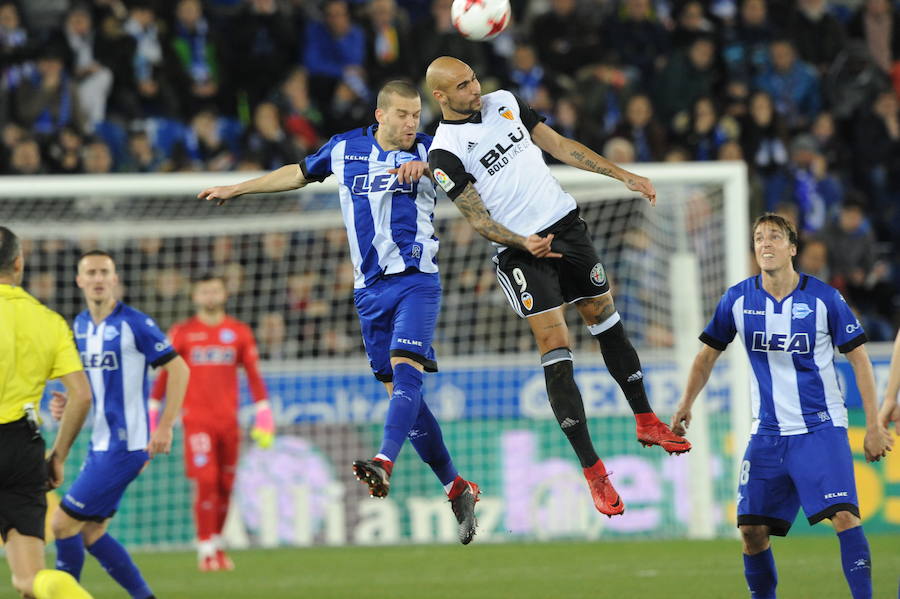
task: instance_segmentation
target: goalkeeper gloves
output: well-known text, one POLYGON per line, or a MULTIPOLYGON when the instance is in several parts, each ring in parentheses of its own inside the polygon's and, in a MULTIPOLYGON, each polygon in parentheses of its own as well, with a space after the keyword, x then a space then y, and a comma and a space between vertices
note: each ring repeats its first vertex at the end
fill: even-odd
POLYGON ((160 413, 161 401, 156 399, 150 399, 148 402, 148 414, 149 432, 151 436, 156 429, 158 424, 160 413))
POLYGON ((268 400, 263 400, 256 403, 256 413, 254 426, 251 430, 251 437, 261 449, 268 449, 273 444, 274 440, 275 428, 273 414, 268 400))

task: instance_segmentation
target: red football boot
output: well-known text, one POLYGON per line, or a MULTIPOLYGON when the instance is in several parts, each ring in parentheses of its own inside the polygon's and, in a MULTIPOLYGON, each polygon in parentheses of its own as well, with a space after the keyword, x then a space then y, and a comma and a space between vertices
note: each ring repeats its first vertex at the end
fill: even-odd
POLYGON ((588 482, 595 507, 600 512, 610 517, 624 513, 625 509, 624 503, 612 484, 609 480, 609 473, 606 472, 604 464, 599 460, 592 466, 583 470, 584 475, 588 482))
POLYGON ((661 447, 670 454, 679 454, 689 452, 692 446, 690 442, 684 438, 679 436, 672 432, 668 426, 659 420, 655 413, 636 414, 637 426, 637 438, 640 443, 646 447, 657 445, 661 447))

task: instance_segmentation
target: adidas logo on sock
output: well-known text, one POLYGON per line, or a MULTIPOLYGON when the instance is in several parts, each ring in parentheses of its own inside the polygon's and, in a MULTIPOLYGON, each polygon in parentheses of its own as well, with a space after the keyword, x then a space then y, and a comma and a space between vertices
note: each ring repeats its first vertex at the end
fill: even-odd
POLYGON ((578 424, 579 424, 580 421, 575 419, 569 418, 568 417, 565 419, 560 424, 561 428, 566 429, 564 428, 569 428, 578 424))
POLYGON ((644 377, 643 376, 642 372, 640 370, 632 374, 627 378, 627 382, 635 382, 640 380, 644 377))

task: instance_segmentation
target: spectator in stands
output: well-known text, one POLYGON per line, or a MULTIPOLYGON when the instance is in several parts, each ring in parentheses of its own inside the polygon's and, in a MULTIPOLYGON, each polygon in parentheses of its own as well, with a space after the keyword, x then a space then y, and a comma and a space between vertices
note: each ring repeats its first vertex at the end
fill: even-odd
POLYGON ((293 70, 281 86, 275 98, 281 113, 285 130, 290 134, 295 145, 301 153, 296 156, 297 160, 317 149, 322 141, 320 132, 324 123, 323 116, 319 109, 313 104, 309 94, 308 83, 306 73, 303 69, 298 68, 293 70))
POLYGON ((146 273, 141 288, 131 288, 130 302, 143 311, 154 314, 155 319, 161 330, 169 330, 173 324, 190 316, 193 312, 193 306, 190 297, 189 281, 183 272, 175 267, 168 267, 146 273))
POLYGON ((813 122, 810 131, 816 141, 821 152, 825 158, 829 168, 833 172, 845 176, 849 173, 848 156, 848 146, 838 137, 833 114, 828 111, 821 111, 813 122))
POLYGON ((26 137, 16 142, 12 149, 9 168, 9 174, 20 175, 36 175, 45 173, 46 171, 42 162, 40 148, 37 141, 34 138, 26 137))
POLYGON ((94 127, 105 119, 107 102, 113 87, 113 72, 106 63, 112 60, 114 56, 111 48, 103 45, 103 37, 95 30, 89 9, 84 5, 76 5, 67 13, 61 33, 57 34, 56 43, 66 50, 66 69, 71 73, 78 98, 78 112, 84 128, 88 132, 93 131, 94 127))
POLYGON ((690 46, 686 52, 676 52, 669 63, 656 79, 655 102, 656 108, 665 124, 671 125, 675 117, 681 113, 688 115, 693 103, 702 96, 709 95, 713 92, 719 77, 715 64, 715 44, 709 36, 699 36, 690 46))
POLYGON ((233 104, 224 89, 224 73, 221 67, 221 44, 204 15, 201 0, 177 0, 174 25, 168 43, 178 61, 178 76, 176 84, 182 95, 181 102, 183 109, 189 117, 212 106, 228 110, 233 104))
POLYGON ((752 170, 763 179, 763 186, 767 185, 767 180, 773 175, 785 169, 789 160, 787 145, 787 132, 779 116, 775 111, 771 96, 767 92, 757 91, 750 98, 748 115, 741 121, 741 142, 744 154, 752 170))
POLYGON ((736 140, 729 139, 719 146, 716 159, 720 161, 744 161, 744 157, 742 148, 736 140))
MULTIPOLYGON (((893 316, 893 297, 896 292, 888 281, 887 266, 879 260, 876 241, 871 224, 865 216, 865 197, 854 192, 842 206, 838 215, 830 224, 823 235, 828 247, 829 263, 833 279, 833 285, 843 292, 849 301, 878 325, 879 316, 889 319, 893 316)), ((886 336, 890 336, 890 330, 886 330, 886 336)))
POLYGON ((601 53, 600 28, 596 18, 596 11, 580 11, 575 0, 550 0, 550 10, 535 17, 532 22, 530 39, 535 46, 540 63, 551 72, 573 76, 579 68, 593 62, 601 53))
POLYGON ((748 82, 743 79, 730 79, 725 86, 723 102, 724 107, 722 112, 723 116, 727 116, 739 121, 748 115, 748 105, 750 94, 748 82))
POLYGON ((36 71, 16 86, 13 100, 15 120, 33 134, 48 137, 54 135, 64 126, 72 124, 81 128, 85 123, 78 117, 81 113, 78 93, 71 77, 64 69, 63 51, 60 47, 51 44, 43 49, 36 62, 36 71))
POLYGON ((297 54, 296 36, 286 15, 275 0, 249 0, 231 21, 229 41, 224 47, 230 50, 228 62, 231 66, 237 92, 243 95, 251 108, 274 91, 276 87, 285 77, 295 62, 294 58, 297 54))
POLYGON ((673 49, 680 50, 688 48, 698 36, 716 36, 717 31, 712 20, 707 16, 704 4, 697 0, 690 0, 681 4, 677 11, 675 28, 671 36, 671 45, 673 49))
POLYGON ((237 159, 236 153, 228 145, 222 135, 222 131, 217 115, 211 110, 202 110, 195 115, 191 121, 191 129, 184 142, 184 147, 195 169, 199 170, 222 171, 233 169, 237 159))
POLYGON ((291 262, 290 237, 288 233, 280 232, 270 232, 262 235, 259 241, 258 249, 252 259, 248 264, 248 274, 253 277, 253 287, 257 303, 269 311, 283 311, 287 305, 287 280, 293 269, 291 262))
POLYGON ((384 82, 397 78, 416 79, 421 76, 415 72, 416 61, 411 29, 405 13, 398 9, 395 0, 371 0, 367 7, 367 19, 365 28, 366 38, 366 70, 369 81, 373 87, 379 87, 384 82))
POLYGON ((799 56, 804 61, 814 66, 823 75, 844 45, 845 36, 843 27, 836 17, 829 13, 827 0, 797 0, 796 8, 789 19, 785 32, 793 42, 799 56))
POLYGON ((640 85, 639 78, 633 69, 629 71, 615 67, 609 61, 601 61, 585 67, 578 72, 576 79, 576 95, 581 98, 582 113, 586 121, 593 123, 603 136, 607 136, 619 125, 627 98, 634 93, 640 85))
POLYGON ((872 207, 879 215, 880 228, 889 238, 900 239, 900 102, 892 91, 888 89, 878 94, 873 100, 870 107, 858 117, 854 131, 853 153, 857 178, 861 183, 862 189, 873 199, 872 207))
MULTIPOLYGON (((669 45, 668 36, 665 29, 657 20, 650 0, 625 0, 618 13, 608 20, 604 28, 605 50, 610 54, 608 59, 622 66, 632 66, 638 70, 644 85, 650 85, 656 72, 664 66, 669 45)), ((535 30, 536 35, 543 36, 545 32, 535 30)))
MULTIPOLYGON (((311 93, 316 104, 323 107, 329 107, 335 102, 340 82, 349 86, 356 96, 368 100, 369 91, 365 79, 364 65, 366 61, 365 48, 365 34, 360 26, 352 22, 347 2, 343 0, 327 0, 323 7, 324 21, 312 21, 307 26, 303 62, 309 77, 311 93)), ((342 91, 340 101, 347 100, 348 93, 342 91)))
POLYGON ((736 25, 725 30, 723 36, 724 40, 722 54, 729 76, 750 80, 760 74, 767 62, 768 50, 769 43, 772 38, 772 28, 768 20, 766 0, 743 0, 741 6, 740 17, 736 25))
POLYGON ((67 126, 62 128, 56 136, 49 144, 47 150, 47 155, 50 172, 57 174, 76 174, 82 172, 83 168, 82 159, 83 138, 73 126, 67 126))
POLYGON ((158 150, 151 144, 150 139, 146 132, 142 131, 137 131, 130 134, 128 138, 128 155, 123 170, 124 172, 145 173, 159 172, 168 170, 170 166, 158 150))
POLYGON ((712 98, 708 96, 702 96, 695 101, 690 119, 688 130, 683 137, 683 145, 688 149, 692 160, 701 161, 707 161, 716 159, 719 147, 731 138, 736 131, 736 124, 729 120, 732 124, 730 133, 724 123, 720 123, 718 112, 712 98))
POLYGON ((820 237, 811 237, 802 244, 797 260, 799 271, 815 277, 827 283, 831 280, 830 272, 828 266, 828 251, 826 243, 820 237))
MULTIPOLYGON (((3 0, 0 4, 0 90, 6 91, 14 88, 25 78, 34 74, 35 65, 30 60, 32 52, 33 40, 29 40, 29 33, 22 23, 17 4, 11 0, 3 0)), ((2 93, 0 97, 0 102, 5 102, 6 93, 2 93)))
POLYGON ((769 62, 762 73, 756 78, 755 83, 759 89, 765 91, 772 97, 776 111, 785 121, 788 127, 793 130, 799 130, 809 126, 821 108, 822 98, 818 76, 810 65, 798 59, 793 45, 789 40, 781 39, 771 42, 769 49, 769 62))
POLYGON ((292 139, 282 128, 278 108, 273 102, 261 102, 255 107, 252 125, 247 131, 243 140, 243 148, 257 157, 264 170, 271 170, 298 160, 298 149, 294 144, 292 139))
POLYGON ((293 360, 299 356, 300 349, 297 340, 288 336, 287 326, 283 312, 267 312, 260 317, 256 332, 257 348, 262 360, 293 360))
POLYGON ((179 61, 162 34, 154 6, 149 0, 135 0, 130 4, 128 17, 123 26, 124 31, 134 40, 130 86, 132 91, 132 118, 155 116, 178 118, 181 114, 179 98, 174 86, 177 75, 174 71, 179 61))
POLYGON ((431 4, 430 17, 415 30, 414 37, 414 43, 417 50, 417 65, 414 73, 424 73, 427 66, 434 57, 445 55, 456 57, 468 64, 478 73, 482 73, 481 79, 489 77, 486 45, 473 43, 459 35, 451 21, 451 8, 452 0, 432 0, 431 4))
POLYGON ((99 139, 95 139, 85 144, 82 154, 84 173, 95 175, 107 174, 114 171, 114 163, 112 154, 108 145, 103 141, 99 139))
POLYGON ((635 149, 633 143, 627 139, 622 137, 612 137, 603 145, 603 156, 618 164, 627 163, 634 163, 636 159, 635 149))
POLYGON ((613 131, 613 136, 622 137, 631 141, 635 149, 635 160, 639 162, 660 161, 665 154, 666 144, 666 130, 654 119, 653 108, 650 99, 646 94, 639 93, 631 96, 628 100, 625 108, 624 119, 613 131))
POLYGON ((842 201, 843 191, 840 182, 828 172, 827 162, 820 152, 814 138, 808 134, 800 134, 791 141, 791 163, 787 173, 773 176, 766 190, 766 205, 768 209, 783 202, 793 202, 798 209, 799 226, 798 231, 802 237, 820 232, 832 218, 842 201))
POLYGON ((528 103, 532 103, 541 86, 551 85, 551 75, 539 64, 536 52, 533 46, 526 44, 518 44, 514 51, 510 73, 510 89, 528 103))
POLYGON ((854 15, 848 26, 848 33, 851 38, 863 40, 868 48, 871 58, 885 74, 889 74, 899 66, 900 60, 900 11, 891 7, 890 0, 865 0, 864 4, 854 15))

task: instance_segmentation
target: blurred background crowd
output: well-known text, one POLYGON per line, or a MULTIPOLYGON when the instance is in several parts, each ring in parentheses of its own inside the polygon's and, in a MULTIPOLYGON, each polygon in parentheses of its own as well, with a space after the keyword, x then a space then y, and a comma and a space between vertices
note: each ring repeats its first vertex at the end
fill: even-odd
MULTIPOLYGON (((452 29, 449 0, 92 0, 0 0, 0 168, 6 174, 214 171, 273 169, 312 153, 332 134, 371 122, 375 91, 384 80, 401 77, 421 83, 426 65, 437 55, 453 55, 467 62, 477 71, 485 93, 502 86, 515 92, 547 118, 548 124, 619 162, 744 160, 749 167, 752 211, 774 210, 791 218, 801 233, 799 268, 837 286, 858 312, 872 339, 891 339, 900 317, 900 4, 877 0, 513 0, 513 23, 503 35, 488 43, 468 42, 452 29)), ((285 338, 306 347, 290 309, 316 311, 315 300, 327 303, 352 288, 351 272, 340 276, 344 256, 321 281, 291 261, 306 241, 295 235, 271 234, 262 237, 186 240, 195 255, 235 254, 227 261, 275 291, 272 307, 254 318, 255 327, 292 327, 285 338), (276 268, 283 268, 283 279, 262 282, 276 268), (265 314, 281 315, 282 324, 262 321, 265 314)), ((156 271, 172 270, 168 286, 180 292, 194 265, 174 263, 185 248, 154 247, 152 238, 128 249, 156 271)), ((440 115, 424 88, 423 129, 432 134, 440 115)), ((35 257, 73 250, 43 246, 34 248, 35 257)), ((490 286, 477 271, 470 286, 490 286)), ((336 354, 344 341, 332 339, 336 354)))

